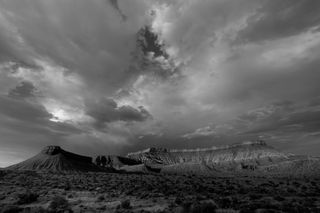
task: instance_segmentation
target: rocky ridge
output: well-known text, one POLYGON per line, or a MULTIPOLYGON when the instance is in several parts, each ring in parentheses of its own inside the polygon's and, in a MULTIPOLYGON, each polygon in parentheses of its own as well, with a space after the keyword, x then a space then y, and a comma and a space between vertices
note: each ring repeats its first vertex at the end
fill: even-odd
POLYGON ((145 163, 158 164, 169 165, 181 163, 204 163, 208 165, 213 164, 225 164, 242 163, 249 162, 256 165, 261 165, 273 163, 288 159, 287 155, 283 153, 278 151, 264 142, 262 141, 256 141, 254 142, 245 142, 240 144, 236 144, 225 146, 200 149, 171 150, 162 148, 151 148, 141 151, 133 153, 129 153, 127 157, 141 161, 145 163))

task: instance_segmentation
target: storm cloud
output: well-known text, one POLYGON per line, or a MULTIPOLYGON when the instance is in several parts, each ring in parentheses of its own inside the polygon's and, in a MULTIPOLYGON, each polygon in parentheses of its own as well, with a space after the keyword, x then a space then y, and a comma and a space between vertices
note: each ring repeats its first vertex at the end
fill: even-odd
POLYGON ((143 121, 147 119, 151 116, 148 111, 141 106, 140 106, 136 109, 131 106, 127 105, 119 106, 118 105, 113 99, 103 99, 95 103, 88 103, 87 109, 86 113, 95 119, 97 125, 100 126, 106 123, 117 121, 127 121, 125 122, 135 121, 139 122, 143 121))
POLYGON ((44 145, 57 144, 85 155, 106 154, 123 154, 152 146, 174 148, 208 147, 247 140, 264 139, 273 146, 288 152, 319 155, 319 111, 320 11, 319 1, 307 0, 277 1, 267 0, 214 0, 210 1, 160 0, 149 1, 143 0, 43 0, 0 0, 0 140, 1 150, 7 150, 0 155, 1 167, 22 159, 39 150, 44 145))

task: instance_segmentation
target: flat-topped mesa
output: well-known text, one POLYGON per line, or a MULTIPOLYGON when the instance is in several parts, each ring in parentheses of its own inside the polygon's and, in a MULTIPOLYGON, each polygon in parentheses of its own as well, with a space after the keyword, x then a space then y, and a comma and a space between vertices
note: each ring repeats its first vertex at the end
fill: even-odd
POLYGON ((51 145, 46 147, 40 152, 43 154, 49 155, 52 156, 60 154, 64 156, 66 158, 70 160, 76 161, 78 162, 82 162, 91 163, 93 158, 81 155, 80 155, 63 150, 60 146, 53 146, 51 145))
POLYGON ((133 156, 138 154, 147 153, 155 153, 180 152, 191 152, 208 151, 226 149, 239 147, 246 146, 268 146, 266 142, 261 140, 256 140, 258 141, 246 141, 241 143, 231 144, 233 145, 228 145, 217 147, 214 146, 209 148, 205 148, 185 149, 170 149, 159 147, 153 147, 145 149, 140 151, 128 153, 127 156, 133 156))
POLYGON ((217 147, 214 146, 209 148, 204 148, 186 149, 175 149, 167 150, 170 152, 191 152, 208 151, 221 150, 225 149, 238 148, 248 146, 248 147, 250 146, 254 147, 255 146, 268 146, 267 143, 261 140, 257 140, 259 141, 246 141, 241 143, 237 143, 230 145, 228 145, 217 147))
POLYGON ((267 146, 267 143, 265 141, 261 140, 257 140, 255 141, 246 141, 238 144, 234 144, 235 146, 240 145, 258 145, 267 146))
POLYGON ((80 155, 63 150, 60 146, 46 146, 41 152, 34 156, 20 163, 7 167, 7 169, 18 170, 30 170, 65 171, 95 171, 99 170, 92 162, 92 158, 90 157, 80 155))
POLYGON ((204 148, 192 149, 186 149, 178 150, 174 149, 170 150, 162 148, 152 148, 141 151, 140 152, 130 153, 127 156, 134 159, 139 160, 146 163, 157 163, 166 165, 171 164, 189 162, 195 162, 193 163, 203 162, 207 164, 228 163, 236 163, 250 161, 254 161, 258 163, 271 162, 277 161, 279 159, 284 159, 288 157, 285 154, 280 152, 269 146, 263 141, 249 141, 247 142, 219 147, 204 148))

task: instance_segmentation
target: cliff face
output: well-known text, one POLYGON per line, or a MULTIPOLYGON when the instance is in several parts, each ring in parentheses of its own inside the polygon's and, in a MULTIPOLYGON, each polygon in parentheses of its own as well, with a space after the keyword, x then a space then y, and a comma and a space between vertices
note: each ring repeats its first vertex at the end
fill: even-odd
POLYGON ((127 156, 134 159, 139 160, 145 163, 169 165, 183 163, 204 163, 208 165, 213 164, 230 164, 249 163, 255 165, 261 165, 273 163, 283 160, 288 158, 288 156, 280 152, 269 146, 263 141, 259 141, 255 142, 249 142, 216 148, 201 149, 183 150, 173 150, 152 148, 138 152, 133 153, 129 153, 127 156))

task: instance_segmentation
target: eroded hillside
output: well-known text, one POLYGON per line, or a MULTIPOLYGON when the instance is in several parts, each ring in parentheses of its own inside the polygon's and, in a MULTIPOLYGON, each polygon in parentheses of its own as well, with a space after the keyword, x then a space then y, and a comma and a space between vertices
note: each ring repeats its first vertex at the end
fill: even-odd
POLYGON ((237 163, 241 163, 249 162, 254 165, 263 165, 278 162, 289 158, 287 155, 274 149, 273 147, 269 146, 263 141, 258 141, 256 142, 248 142, 215 148, 199 149, 172 150, 160 148, 152 148, 145 150, 133 153, 129 153, 127 156, 134 159, 139 160, 146 163, 154 163, 167 165, 190 162, 195 163, 216 164, 237 163))

